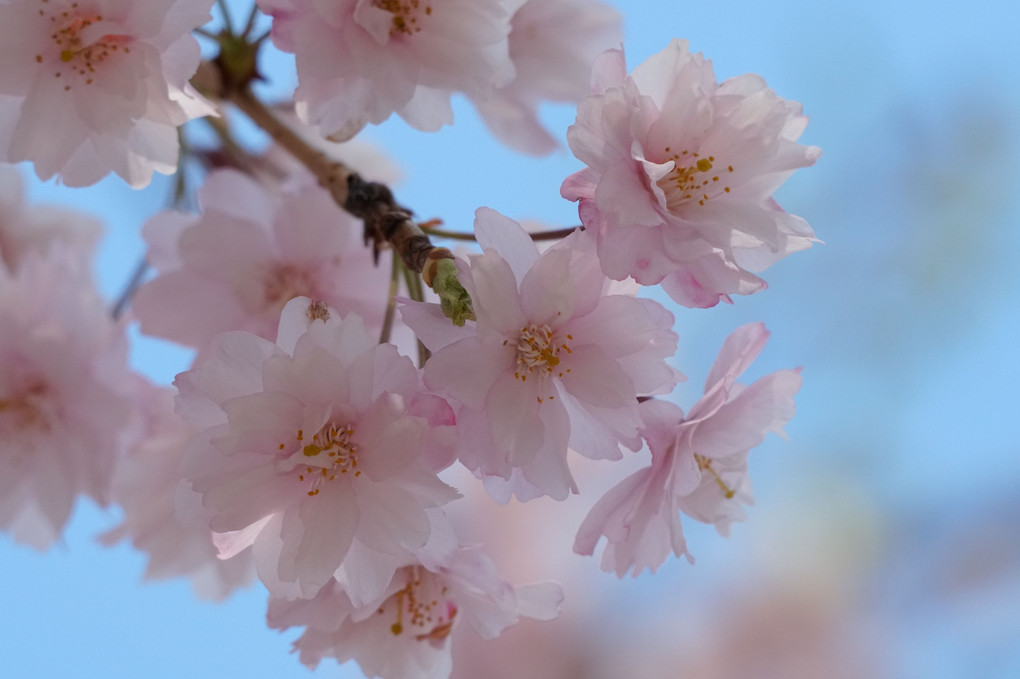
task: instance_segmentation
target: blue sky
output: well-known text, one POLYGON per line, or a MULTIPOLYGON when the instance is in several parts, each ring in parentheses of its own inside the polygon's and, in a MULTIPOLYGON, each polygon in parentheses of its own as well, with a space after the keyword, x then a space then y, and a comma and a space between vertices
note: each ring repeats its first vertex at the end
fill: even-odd
MULTIPOLYGON (((675 644, 699 637, 690 630, 725 618, 710 593, 742 590, 751 582, 793 573, 813 582, 827 572, 843 597, 838 619, 850 619, 881 642, 878 677, 1007 677, 1020 675, 1014 630, 1020 629, 1020 554, 1015 545, 1020 504, 1020 447, 1015 422, 1020 365, 1017 355, 1020 219, 1020 57, 1015 41, 1020 12, 1014 3, 885 2, 825 3, 802 1, 703 3, 621 0, 631 67, 679 36, 712 59, 720 80, 749 71, 761 74, 781 96, 802 102, 811 122, 802 140, 824 149, 816 167, 798 172, 776 196, 786 209, 807 218, 825 244, 781 262, 766 274, 770 290, 709 311, 676 310, 681 349, 677 366, 692 378, 674 394, 684 408, 693 402, 722 338, 742 323, 762 319, 774 334, 752 377, 777 369, 803 365, 805 381, 788 442, 772 439, 751 457, 758 503, 728 541, 695 525, 689 533, 698 564, 670 563, 656 576, 621 583, 579 558, 569 568, 589 568, 586 595, 623 614, 620 630, 676 629, 675 644)), ((197 601, 184 582, 141 583, 144 558, 127 547, 101 548, 93 537, 116 522, 116 514, 82 502, 62 544, 41 555, 0 537, 0 608, 10 620, 0 642, 5 677, 306 677, 309 672, 287 653, 291 637, 264 628, 264 592, 258 585, 220 605, 197 601)), ((451 228, 468 228, 478 205, 560 226, 576 223, 576 207, 558 198, 559 183, 581 165, 567 152, 539 160, 517 156, 492 141, 469 106, 458 103, 456 125, 431 136, 417 133, 397 121, 368 132, 406 172, 397 196, 424 217, 441 216, 451 228)), ((145 192, 131 192, 116 177, 84 191, 31 181, 31 199, 73 205, 104 218, 109 228, 96 269, 105 295, 115 297, 143 251, 137 229, 161 207, 170 185, 160 180, 145 192)), ((134 365, 155 379, 166 381, 187 366, 187 354, 153 341, 137 347, 134 365)), ((285 92, 295 81, 287 58, 272 61, 273 94, 285 92)), ((561 137, 575 115, 569 107, 547 107, 544 117, 561 137)), ((361 676, 354 670, 325 663, 318 676, 361 676)), ((567 553, 574 526, 563 524, 563 543, 567 553)), ((586 508, 595 497, 573 498, 586 508)))

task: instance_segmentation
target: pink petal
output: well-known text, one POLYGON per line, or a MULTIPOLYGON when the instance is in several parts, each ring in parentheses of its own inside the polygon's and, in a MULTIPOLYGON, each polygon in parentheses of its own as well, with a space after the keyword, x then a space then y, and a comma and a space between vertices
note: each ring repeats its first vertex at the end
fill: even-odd
POLYGON ((711 417, 695 426, 692 436, 692 445, 698 453, 714 459, 745 452, 758 445, 764 440, 767 430, 782 435, 782 426, 795 415, 793 396, 800 388, 802 381, 799 371, 778 371, 760 379, 741 391, 735 398, 725 404, 711 417))
POLYGON ((493 341, 483 343, 474 337, 469 337, 454 342, 431 357, 425 367, 424 382, 430 389, 448 393, 461 402, 467 404, 481 404, 497 379, 511 369, 515 362, 516 347, 493 341))
POLYGON ((520 283, 539 257, 539 250, 530 237, 518 223, 489 208, 483 207, 476 210, 475 215, 474 228, 477 241, 480 247, 493 249, 506 260, 512 271, 517 282, 520 283))

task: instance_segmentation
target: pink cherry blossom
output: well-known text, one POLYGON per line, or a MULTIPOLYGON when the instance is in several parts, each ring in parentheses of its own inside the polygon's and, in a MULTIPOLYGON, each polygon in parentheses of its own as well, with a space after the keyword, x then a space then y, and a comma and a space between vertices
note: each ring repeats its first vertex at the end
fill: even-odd
POLYGON ((747 74, 717 84, 710 60, 689 52, 686 41, 674 40, 664 51, 652 56, 627 76, 623 53, 615 49, 599 57, 591 80, 595 93, 581 101, 576 122, 568 131, 568 142, 575 155, 589 167, 565 179, 560 193, 567 199, 579 201, 580 220, 598 235, 598 253, 606 274, 617 280, 632 276, 643 285, 660 284, 681 305, 709 308, 733 294, 750 294, 766 286, 756 274, 788 254, 809 247, 815 240, 807 222, 782 210, 771 195, 795 169, 813 164, 820 154, 820 149, 795 143, 807 125, 799 104, 779 98, 759 76, 747 74))
POLYGON ((542 254, 518 223, 484 207, 476 212, 475 233, 485 252, 458 262, 461 282, 470 295, 477 320, 457 329, 434 305, 404 305, 404 320, 434 353, 425 366, 425 384, 460 405, 457 416, 462 439, 459 460, 478 475, 507 480, 520 500, 543 494, 562 500, 576 487, 567 465, 567 446, 595 459, 619 459, 621 442, 636 449, 639 445, 637 395, 671 391, 678 374, 665 363, 676 351, 677 335, 670 330, 674 317, 654 301, 604 293, 610 284, 599 268, 592 239, 579 230, 542 254))
POLYGON ((377 266, 362 240, 362 223, 337 207, 328 194, 318 186, 303 186, 279 196, 236 171, 224 170, 211 174, 198 194, 204 211, 199 217, 175 212, 159 214, 142 230, 149 245, 149 261, 161 274, 140 289, 132 303, 143 332, 201 349, 216 333, 232 330, 246 330, 267 339, 275 338, 283 305, 297 296, 312 296, 338 309, 341 314, 358 313, 375 330, 381 326, 390 281, 390 253, 383 253, 377 266))
POLYGON ((509 40, 509 53, 517 75, 511 83, 494 91, 491 96, 474 102, 491 132, 504 143, 518 151, 538 155, 552 153, 560 144, 540 123, 536 109, 540 101, 576 102, 589 93, 590 72, 596 56, 606 49, 618 46, 622 40, 622 18, 616 10, 596 0, 528 0, 513 15, 509 40))
POLYGON ((228 560, 218 559, 211 531, 190 507, 201 502, 201 498, 184 484, 180 470, 187 444, 195 431, 173 412, 173 390, 150 387, 143 391, 142 406, 145 418, 145 430, 139 441, 117 465, 112 484, 112 498, 124 511, 124 520, 100 538, 107 545, 129 538, 136 548, 149 554, 145 577, 154 580, 178 577, 190 577, 196 593, 201 598, 222 599, 238 587, 249 584, 255 572, 249 554, 228 560))
POLYGON ((0 139, 0 159, 12 162, 31 160, 39 177, 46 180, 56 175, 68 186, 87 186, 114 171, 135 189, 148 184, 154 170, 167 175, 176 171, 178 154, 177 127, 191 119, 213 113, 213 108, 188 83, 200 61, 199 45, 189 32, 210 20, 211 0, 149 0, 141 3, 124 0, 8 0, 0 5, 0 96, 0 127, 9 133, 0 139))
POLYGON ((294 97, 299 115, 329 138, 342 142, 357 133, 365 124, 379 124, 395 112, 416 129, 432 131, 452 122, 451 93, 457 91, 482 99, 514 77, 508 49, 511 9, 517 0, 257 0, 261 10, 273 16, 273 42, 279 49, 296 55, 299 85, 294 97))
POLYGON ((609 541, 602 556, 601 567, 622 577, 631 568, 635 576, 647 568, 654 572, 671 553, 693 560, 687 550, 679 515, 681 511, 702 522, 714 524, 721 534, 728 535, 730 523, 747 518, 741 505, 754 503, 747 473, 747 454, 764 440, 767 430, 783 436, 783 426, 795 415, 793 397, 801 385, 800 370, 778 371, 745 386, 736 381, 764 347, 769 334, 760 322, 740 327, 726 340, 706 381, 705 394, 686 415, 672 404, 655 400, 642 404, 643 434, 652 455, 652 465, 635 473, 607 492, 596 504, 582 524, 575 539, 574 551, 590 556, 602 535, 609 541))
POLYGON ((44 255, 33 253, 22 260, 15 275, 0 266, 0 489, 0 528, 19 541, 43 550, 59 537, 79 493, 105 505, 114 464, 134 436, 134 410, 132 404, 136 383, 127 366, 127 348, 122 325, 113 323, 79 258, 56 245, 44 255))
POLYGON ((275 598, 270 600, 268 618, 271 627, 305 626, 306 630, 294 645, 303 663, 315 668, 324 657, 332 657, 343 663, 354 658, 366 676, 388 679, 446 679, 452 671, 450 634, 464 620, 482 639, 492 639, 524 617, 547 621, 558 615, 563 596, 561 588, 553 583, 539 583, 515 588, 501 579, 490 559, 475 547, 461 547, 444 563, 433 566, 414 564, 399 568, 386 588, 375 600, 360 608, 353 606, 345 591, 336 583, 321 590, 315 599, 288 601, 275 598))
POLYGON ((11 166, 0 165, 0 266, 4 266, 12 273, 17 271, 22 261, 32 253, 44 254, 58 243, 68 256, 75 256, 87 270, 103 227, 98 221, 82 213, 55 206, 32 204, 25 204, 22 178, 17 169, 11 166))
MULTIPOLYGON (((198 430, 184 473, 201 499, 211 528, 217 533, 221 556, 227 558, 252 545, 260 578, 273 593, 290 598, 312 596, 344 567, 348 581, 381 588, 411 550, 422 548, 432 531, 428 510, 455 499, 457 492, 436 478, 436 467, 451 460, 441 449, 451 446, 452 410, 438 398, 420 393, 417 370, 391 345, 378 345, 359 317, 352 314, 341 320, 336 310, 298 297, 285 307, 276 344, 242 331, 219 334, 193 369, 178 376, 178 412, 198 430)), ((378 592, 351 592, 357 598, 374 597, 378 592)))

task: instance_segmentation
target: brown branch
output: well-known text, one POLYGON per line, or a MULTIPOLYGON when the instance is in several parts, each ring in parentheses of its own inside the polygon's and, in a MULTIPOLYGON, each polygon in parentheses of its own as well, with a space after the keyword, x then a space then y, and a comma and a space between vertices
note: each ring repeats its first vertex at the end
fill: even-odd
POLYGON ((313 174, 341 208, 364 221, 364 237, 366 244, 371 243, 376 259, 381 250, 391 246, 409 270, 422 274, 426 284, 431 285, 436 262, 441 259, 454 257, 448 249, 435 247, 413 219, 411 211, 397 203, 391 190, 383 184, 364 180, 358 173, 313 147, 283 122, 246 87, 229 91, 227 98, 313 174))
MULTIPOLYGON (((455 240, 470 241, 477 241, 476 236, 472 233, 453 231, 420 225, 423 231, 430 236, 455 240)), ((549 231, 541 232, 529 232, 528 235, 533 241, 556 240, 564 238, 579 229, 583 230, 585 228, 581 225, 549 231)))

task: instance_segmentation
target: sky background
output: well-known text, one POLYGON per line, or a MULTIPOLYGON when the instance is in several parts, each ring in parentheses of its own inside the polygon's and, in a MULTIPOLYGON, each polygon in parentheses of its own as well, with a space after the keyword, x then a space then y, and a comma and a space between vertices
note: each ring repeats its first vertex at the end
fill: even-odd
MULTIPOLYGON (((479 521, 464 530, 490 548, 510 580, 557 578, 569 581, 567 611, 557 623, 523 625, 486 647, 457 637, 457 677, 710 677, 1020 677, 1020 439, 1017 434, 1020 222, 1020 10, 1015 3, 742 1, 707 3, 619 0, 631 68, 678 36, 713 60, 719 80, 747 72, 760 73, 780 96, 802 102, 811 121, 801 141, 824 149, 817 166, 798 172, 776 195, 786 209, 807 219, 824 243, 778 263, 765 274, 771 289, 710 310, 673 309, 682 342, 676 365, 691 378, 673 396, 686 409, 697 399, 712 359, 726 335, 744 322, 763 320, 774 334, 747 379, 781 368, 805 367, 788 442, 772 437, 750 457, 757 504, 728 540, 691 521, 684 523, 696 565, 670 560, 658 574, 621 582, 569 551, 576 526, 604 487, 625 474, 588 465, 579 472, 591 490, 567 502, 496 507, 470 493, 479 521)), ((142 583, 144 556, 125 545, 103 549, 94 537, 117 523, 118 513, 81 502, 62 542, 41 555, 0 535, 1 676, 58 678, 307 677, 310 673, 287 651, 295 633, 270 631, 264 625, 265 592, 258 584, 219 605, 196 600, 187 582, 142 583)), ((566 151, 541 160, 516 155, 494 142, 469 106, 459 101, 455 126, 428 136, 395 121, 365 134, 398 162, 404 174, 396 195, 423 217, 441 217, 449 228, 469 229, 475 208, 486 205, 517 219, 538 219, 558 228, 576 223, 576 207, 558 197, 559 184, 581 165, 566 151)), ((75 206, 105 219, 108 231, 95 269, 105 296, 116 297, 143 251, 138 228, 163 206, 172 184, 164 178, 135 193, 114 177, 82 191, 30 179, 30 200, 75 206)), ((134 367, 164 384, 188 365, 188 354, 159 342, 144 341, 135 346, 134 367)), ((276 54, 267 65, 273 98, 295 85, 291 61, 276 54)), ((570 107, 546 107, 545 119, 561 138, 575 114, 570 107)), ((357 668, 324 661, 316 677, 358 677, 357 668)), ((232 2, 242 17, 249 3, 232 2)))

